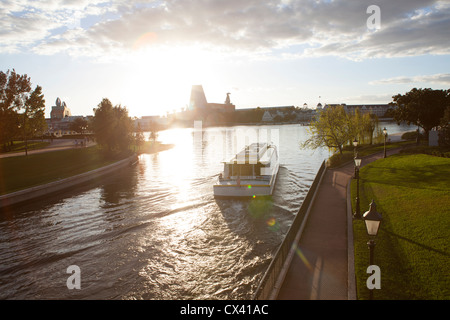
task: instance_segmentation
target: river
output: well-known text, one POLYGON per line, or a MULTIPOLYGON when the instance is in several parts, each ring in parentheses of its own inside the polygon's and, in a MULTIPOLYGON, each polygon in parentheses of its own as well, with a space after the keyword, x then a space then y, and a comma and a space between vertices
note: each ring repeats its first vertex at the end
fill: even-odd
MULTIPOLYGON (((159 133, 160 142, 175 144, 172 149, 155 154, 142 154, 137 165, 93 183, 41 200, 8 209, 0 217, 0 299, 250 299, 297 212, 322 162, 329 154, 326 149, 304 150, 298 145, 307 138, 307 127, 299 125, 170 129, 159 133), (215 200, 211 188, 222 168, 221 162, 239 150, 241 145, 255 140, 277 144, 281 167, 272 200, 215 200), (71 275, 66 269, 74 264, 80 268, 81 289, 68 289, 67 280, 71 275)), ((388 132, 393 133, 412 129, 387 122, 388 132)))

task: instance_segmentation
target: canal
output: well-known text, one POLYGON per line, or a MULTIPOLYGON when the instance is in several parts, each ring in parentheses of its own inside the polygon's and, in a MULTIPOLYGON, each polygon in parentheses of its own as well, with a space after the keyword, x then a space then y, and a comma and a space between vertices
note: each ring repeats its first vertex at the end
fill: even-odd
MULTIPOLYGON (((0 217, 0 299, 250 299, 297 212, 322 161, 330 155, 326 149, 302 150, 299 145, 307 136, 307 127, 298 125, 264 126, 172 129, 159 133, 159 141, 175 145, 172 149, 155 154, 142 154, 137 165, 103 179, 98 183, 84 186, 41 200, 8 209, 0 217), (219 200, 213 198, 212 187, 222 167, 221 162, 240 150, 241 145, 256 140, 277 144, 279 152, 280 171, 272 200, 219 200), (68 278, 67 267, 77 265, 80 270, 81 288, 69 290, 66 284, 68 278)), ((396 133, 407 129, 388 123, 389 132, 396 133)))

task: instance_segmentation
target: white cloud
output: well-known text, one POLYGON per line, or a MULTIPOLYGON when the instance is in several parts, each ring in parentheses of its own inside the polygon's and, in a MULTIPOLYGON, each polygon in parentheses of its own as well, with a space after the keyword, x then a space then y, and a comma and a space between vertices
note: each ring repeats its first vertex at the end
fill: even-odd
POLYGON ((450 86, 450 73, 442 73, 440 74, 426 75, 422 75, 410 77, 404 76, 390 78, 373 81, 368 84, 374 85, 395 84, 401 84, 422 83, 439 84, 443 85, 450 86))
POLYGON ((194 44, 211 50, 261 56, 270 56, 277 52, 289 57, 333 55, 357 60, 378 57, 404 56, 426 54, 450 54, 450 40, 447 32, 450 28, 450 6, 447 1, 417 0, 403 0, 399 1, 379 0, 377 4, 381 10, 381 29, 375 32, 367 30, 366 20, 370 16, 365 11, 374 1, 349 1, 279 0, 263 1, 257 0, 149 1, 75 1, 71 0, 57 1, 6 1, 0 12, 0 51, 18 51, 26 49, 42 54, 65 52, 76 55, 111 56, 126 54, 134 49, 139 37, 151 31, 154 36, 149 46, 178 46, 194 44), (97 15, 97 22, 83 30, 79 21, 93 16, 97 15), (295 52, 291 49, 302 48, 295 52), (54 30, 60 30, 56 36, 54 30))

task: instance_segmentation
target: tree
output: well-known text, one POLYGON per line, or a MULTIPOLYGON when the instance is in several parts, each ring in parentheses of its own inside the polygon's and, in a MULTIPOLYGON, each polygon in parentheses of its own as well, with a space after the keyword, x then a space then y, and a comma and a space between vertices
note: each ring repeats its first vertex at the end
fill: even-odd
POLYGON ((9 70, 5 73, 0 70, 0 143, 4 144, 4 148, 8 151, 8 143, 12 144, 13 138, 18 135, 18 129, 20 122, 18 111, 24 108, 27 99, 31 90, 31 79, 26 75, 20 75, 16 73, 14 69, 11 71, 9 70))
POLYGON ((372 145, 373 143, 373 136, 376 131, 378 127, 379 121, 377 116, 373 114, 367 113, 363 115, 362 120, 362 134, 364 138, 367 137, 369 138, 369 144, 372 145))
POLYGON ((439 144, 445 146, 450 146, 450 106, 448 106, 445 111, 443 116, 440 121, 441 130, 439 136, 439 144))
POLYGON ((88 126, 88 122, 86 119, 82 118, 76 118, 70 125, 70 130, 74 131, 77 133, 83 134, 85 130, 86 130, 88 126))
POLYGON ((42 92, 42 88, 38 85, 35 89, 26 99, 25 104, 23 108, 23 113, 20 114, 20 123, 19 128, 23 138, 25 142, 25 151, 27 156, 28 143, 28 139, 35 136, 42 135, 47 128, 47 124, 45 120, 45 103, 44 96, 42 92))
POLYGON ((428 134, 431 129, 439 125, 440 120, 444 115, 444 111, 450 104, 450 90, 433 90, 429 88, 421 89, 414 88, 403 95, 399 94, 393 96, 393 100, 396 104, 398 108, 394 110, 394 119, 399 123, 404 121, 409 125, 414 124, 423 129, 425 133, 425 137, 428 138, 428 134))
POLYGON ((47 126, 45 119, 45 102, 41 87, 39 85, 32 91, 30 76, 25 75, 18 75, 13 68, 12 72, 9 70, 5 73, 0 71, 0 143, 4 143, 4 149, 8 150, 8 143, 12 144, 12 140, 17 136, 21 136, 25 142, 25 151, 27 155, 27 142, 30 137, 43 134, 47 126))
POLYGON ((138 123, 137 126, 135 134, 135 143, 138 148, 138 151, 140 151, 141 146, 144 144, 145 140, 144 134, 142 129, 140 123, 138 123))
POLYGON ((354 139, 354 130, 348 126, 350 122, 349 117, 342 106, 333 106, 324 110, 320 113, 319 117, 313 120, 308 130, 311 134, 311 137, 302 144, 303 147, 316 148, 325 146, 330 149, 339 150, 339 153, 342 154, 343 144, 354 139))
POLYGON ((149 130, 150 132, 149 137, 149 141, 150 141, 152 146, 155 144, 158 138, 158 133, 160 130, 160 129, 157 123, 152 121, 151 123, 150 121, 149 130))
POLYGON ((132 141, 132 133, 133 131, 131 118, 128 116, 128 112, 126 108, 119 105, 113 107, 112 102, 105 97, 98 106, 99 107, 94 109, 95 114, 92 122, 93 128, 98 144, 106 148, 109 153, 118 152, 122 152, 128 149, 132 141))
POLYGON ((354 114, 352 115, 348 115, 347 119, 348 123, 347 125, 350 136, 351 141, 348 143, 352 143, 353 139, 357 139, 361 144, 364 140, 365 135, 364 132, 364 127, 363 122, 364 116, 361 112, 359 108, 355 108, 354 114))

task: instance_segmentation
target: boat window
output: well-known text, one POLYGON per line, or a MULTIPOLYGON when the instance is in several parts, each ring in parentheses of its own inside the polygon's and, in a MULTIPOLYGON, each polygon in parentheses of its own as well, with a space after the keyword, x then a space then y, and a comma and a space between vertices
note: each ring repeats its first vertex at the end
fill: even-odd
POLYGON ((232 171, 232 176, 247 176, 260 175, 261 173, 261 167, 263 167, 263 165, 259 163, 257 164, 235 164, 231 165, 232 171))

